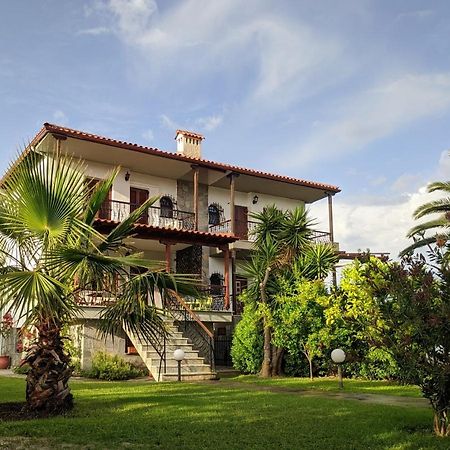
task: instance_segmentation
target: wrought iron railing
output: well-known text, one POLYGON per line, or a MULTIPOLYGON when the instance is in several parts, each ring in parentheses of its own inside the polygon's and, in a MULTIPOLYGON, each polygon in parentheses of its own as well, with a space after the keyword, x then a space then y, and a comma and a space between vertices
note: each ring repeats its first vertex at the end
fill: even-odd
POLYGON ((184 299, 190 308, 195 311, 226 311, 225 304, 225 286, 221 285, 211 285, 199 290, 198 295, 194 296, 185 296, 184 299))
POLYGON ((214 352, 214 337, 213 332, 208 329, 198 316, 180 296, 174 291, 168 291, 164 299, 164 305, 165 309, 171 316, 177 324, 184 337, 188 338, 201 357, 209 364, 212 371, 215 371, 214 352))
MULTIPOLYGON (((258 222, 250 220, 246 222, 236 221, 235 224, 235 234, 242 239, 246 240, 253 241, 255 232, 258 222)), ((209 230, 214 233, 232 233, 232 225, 231 220, 226 220, 214 225, 210 225, 209 230)), ((331 242, 330 233, 323 231, 315 230, 311 230, 311 239, 316 242, 331 242)))
MULTIPOLYGON (((192 230, 195 228, 195 214, 190 212, 174 209, 163 208, 151 206, 147 210, 136 223, 143 223, 148 225, 169 228, 192 230)), ((117 222, 124 220, 130 213, 136 209, 140 205, 114 200, 109 200, 104 202, 99 211, 98 217, 102 219, 108 219, 117 222)))

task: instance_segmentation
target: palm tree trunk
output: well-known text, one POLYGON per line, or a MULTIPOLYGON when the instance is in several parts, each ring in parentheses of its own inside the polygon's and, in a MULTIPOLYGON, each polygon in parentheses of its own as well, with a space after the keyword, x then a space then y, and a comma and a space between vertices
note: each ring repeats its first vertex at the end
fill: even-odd
MULTIPOLYGON (((263 317, 264 339, 264 347, 263 360, 260 375, 265 378, 269 378, 271 375, 272 360, 271 343, 271 327, 269 319, 267 316, 267 312, 265 312, 263 317)), ((267 304, 267 300, 266 287, 269 277, 271 270, 269 266, 266 270, 265 275, 263 280, 260 284, 260 291, 261 299, 263 304, 267 304)))
POLYGON ((47 322, 41 321, 37 327, 38 331, 38 336, 36 341, 31 348, 26 357, 26 361, 30 368, 27 378, 26 394, 27 406, 28 410, 42 412, 45 414, 57 414, 65 412, 73 407, 73 398, 68 385, 68 381, 72 374, 72 369, 70 366, 70 358, 64 351, 60 325, 52 322, 47 322))

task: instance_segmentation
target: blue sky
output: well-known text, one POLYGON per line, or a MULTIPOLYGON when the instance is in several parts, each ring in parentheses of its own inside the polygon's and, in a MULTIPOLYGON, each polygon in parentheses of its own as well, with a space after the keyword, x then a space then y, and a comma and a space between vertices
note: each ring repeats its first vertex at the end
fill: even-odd
MULTIPOLYGON (((0 171, 4 169, 18 149, 47 121, 167 150, 174 150, 174 131, 178 126, 205 133, 204 155, 208 158, 338 185, 344 190, 336 198, 336 235, 345 249, 367 248, 395 252, 404 245, 403 235, 411 224, 410 215, 415 206, 428 199, 422 187, 433 178, 450 176, 448 163, 450 104, 450 3, 446 1, 358 1, 172 0, 95 0, 91 1, 43 0, 36 2, 17 0, 0 4, 0 89, 2 104, 0 111, 0 171)), ((324 204, 311 209, 320 218, 324 218, 324 204)))

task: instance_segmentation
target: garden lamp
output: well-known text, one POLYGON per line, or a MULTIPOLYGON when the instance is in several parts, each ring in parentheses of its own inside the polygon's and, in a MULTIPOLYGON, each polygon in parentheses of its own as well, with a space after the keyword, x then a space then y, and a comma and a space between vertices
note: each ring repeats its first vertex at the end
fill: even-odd
POLYGON ((178 364, 178 381, 181 382, 181 363, 182 361, 185 357, 185 352, 181 349, 179 348, 174 351, 173 355, 178 364))
POLYGON ((343 383, 342 370, 341 366, 344 361, 345 361, 346 355, 344 351, 342 349, 338 348, 339 349, 334 349, 331 353, 331 358, 336 365, 337 363, 338 369, 338 370, 339 389, 343 389, 343 383))

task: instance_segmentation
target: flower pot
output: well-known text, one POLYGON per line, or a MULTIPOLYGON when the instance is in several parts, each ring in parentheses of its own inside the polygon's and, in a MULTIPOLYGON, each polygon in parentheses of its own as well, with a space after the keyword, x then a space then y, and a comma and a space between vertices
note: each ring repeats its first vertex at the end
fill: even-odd
POLYGON ((127 354, 132 355, 136 354, 138 353, 135 347, 133 346, 128 346, 127 349, 127 354))
POLYGON ((1 356, 0 357, 0 370, 4 369, 8 369, 10 365, 10 356, 3 355, 1 356))

